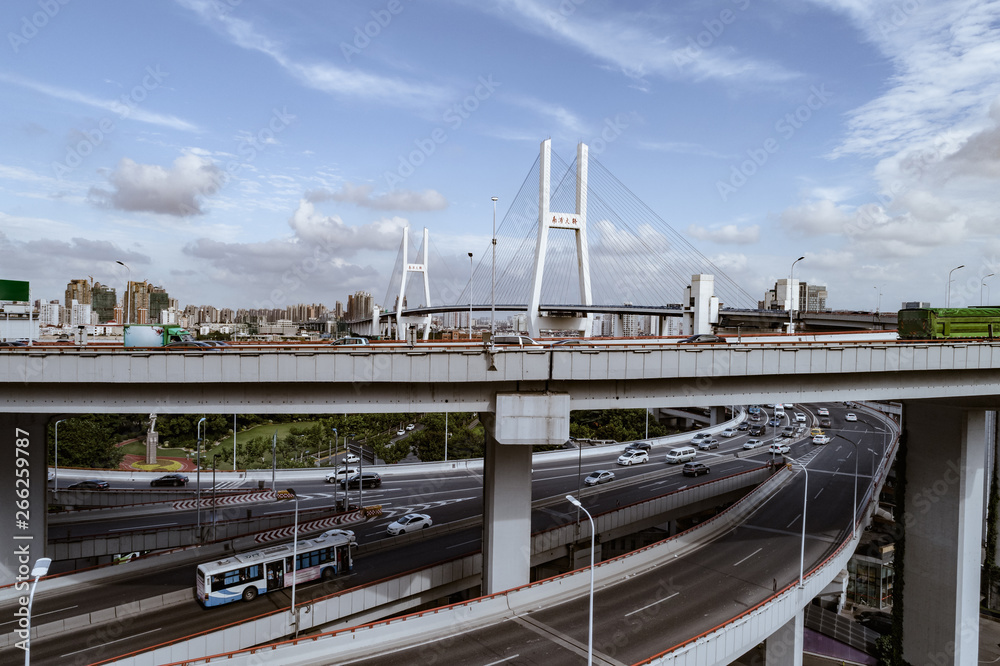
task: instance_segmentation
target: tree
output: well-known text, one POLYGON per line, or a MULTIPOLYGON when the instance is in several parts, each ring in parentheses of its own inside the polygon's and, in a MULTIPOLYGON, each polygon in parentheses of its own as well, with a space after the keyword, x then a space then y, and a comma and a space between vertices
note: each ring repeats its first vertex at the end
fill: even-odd
MULTIPOLYGON (((73 467, 110 469, 118 467, 124 458, 124 451, 117 446, 121 439, 115 425, 120 424, 120 420, 117 416, 105 415, 89 415, 67 419, 59 427, 59 461, 62 466, 73 467)), ((55 441, 53 426, 50 452, 54 454, 55 441)))

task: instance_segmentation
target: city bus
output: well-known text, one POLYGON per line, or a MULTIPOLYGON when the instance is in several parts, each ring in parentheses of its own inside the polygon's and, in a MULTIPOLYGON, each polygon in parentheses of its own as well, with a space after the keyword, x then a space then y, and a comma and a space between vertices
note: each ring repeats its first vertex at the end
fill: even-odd
MULTIPOLYGON (((292 570, 293 544, 289 543, 234 555, 224 559, 202 564, 197 567, 196 595, 199 602, 207 608, 239 600, 251 601, 261 594, 292 586, 292 570)), ((297 561, 295 580, 297 585, 320 578, 326 580, 351 572, 353 568, 351 548, 357 545, 354 533, 350 530, 334 529, 326 532, 314 539, 298 541, 295 555, 297 561)))

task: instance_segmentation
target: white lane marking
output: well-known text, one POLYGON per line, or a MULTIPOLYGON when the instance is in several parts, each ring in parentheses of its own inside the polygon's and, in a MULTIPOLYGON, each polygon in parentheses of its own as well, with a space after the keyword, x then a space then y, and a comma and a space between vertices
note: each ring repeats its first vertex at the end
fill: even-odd
POLYGON ((749 555, 737 562, 732 565, 735 566, 733 567, 738 566, 758 553, 761 552, 762 548, 763 547, 761 547, 749 555))
POLYGON ((479 543, 479 539, 472 540, 445 547, 448 549, 460 547, 472 544, 479 543))
POLYGON ((487 664, 483 666, 494 666, 502 663, 507 662, 520 656, 518 653, 507 658, 492 662, 487 664))
POLYGON ((816 494, 814 497, 814 500, 822 493, 823 489, 822 487, 816 494))
POLYGON ((115 640, 102 642, 100 646, 89 647, 73 652, 61 655, 61 657, 66 657, 91 650, 118 642, 131 639, 143 635, 159 631, 163 628, 156 628, 158 629, 151 630, 137 634, 135 634, 115 640))
POLYGON ((666 601, 678 595, 680 593, 676 592, 660 600, 653 602, 631 612, 626 614, 625 617, 638 613, 650 607, 655 605, 666 601))
POLYGON ((786 524, 786 529, 790 527, 798 521, 802 514, 800 512, 787 526, 786 524))
MULTIPOLYGON (((35 618, 50 614, 57 613, 64 611, 70 610, 78 607, 78 605, 74 605, 66 608, 40 613, 32 613, 32 617, 35 618)), ((19 621, 10 621, 8 622, 0 623, 0 626, 3 626, 7 624, 12 624, 19 621)))
POLYGON ((134 531, 150 529, 165 526, 169 526, 176 525, 179 523, 174 522, 168 523, 149 525, 145 525, 137 526, 126 528, 117 528, 108 530, 108 532, 123 531, 134 531))

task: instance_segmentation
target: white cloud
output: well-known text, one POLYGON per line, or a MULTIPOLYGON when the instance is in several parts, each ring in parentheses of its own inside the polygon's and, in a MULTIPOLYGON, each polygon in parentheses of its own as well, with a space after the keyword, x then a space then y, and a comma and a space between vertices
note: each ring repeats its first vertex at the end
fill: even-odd
POLYGON ((139 164, 128 158, 122 158, 117 167, 107 178, 114 189, 110 191, 94 187, 90 191, 91 200, 98 205, 119 210, 150 212, 184 217, 203 214, 202 199, 215 193, 224 182, 225 173, 209 160, 189 153, 176 159, 171 170, 160 166, 139 164))
POLYGON ((728 224, 720 227, 706 228, 691 224, 686 231, 689 235, 699 240, 707 241, 724 244, 745 244, 758 242, 760 237, 760 225, 754 225, 743 227, 733 224, 728 224))
POLYGON ((780 214, 780 221, 783 228, 788 232, 809 236, 843 233, 848 226, 854 219, 852 212, 828 199, 822 199, 786 209, 780 214))
POLYGON ((436 190, 427 190, 420 192, 409 190, 392 190, 386 193, 372 196, 373 185, 361 185, 357 186, 346 182, 339 191, 324 189, 313 190, 305 193, 305 197, 309 202, 316 203, 329 200, 352 203, 359 206, 379 210, 429 211, 446 209, 448 205, 447 199, 436 190))

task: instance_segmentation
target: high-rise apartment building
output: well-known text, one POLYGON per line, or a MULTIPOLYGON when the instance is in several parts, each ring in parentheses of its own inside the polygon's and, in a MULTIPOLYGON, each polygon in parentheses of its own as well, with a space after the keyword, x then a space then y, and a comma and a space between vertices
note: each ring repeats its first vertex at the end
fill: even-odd
POLYGON ((88 279, 74 279, 67 284, 63 306, 68 309, 72 307, 72 302, 74 299, 81 304, 91 304, 91 287, 88 279))
POLYGON ((92 312, 97 316, 97 324, 115 322, 117 299, 115 289, 97 282, 91 287, 91 300, 92 312))

